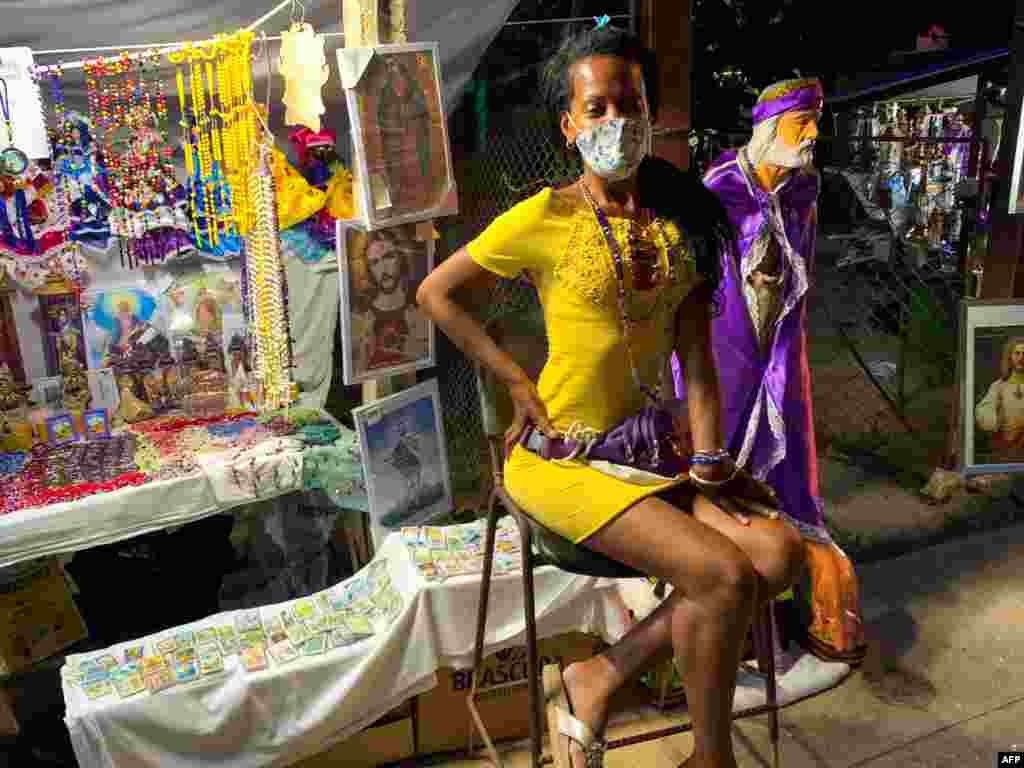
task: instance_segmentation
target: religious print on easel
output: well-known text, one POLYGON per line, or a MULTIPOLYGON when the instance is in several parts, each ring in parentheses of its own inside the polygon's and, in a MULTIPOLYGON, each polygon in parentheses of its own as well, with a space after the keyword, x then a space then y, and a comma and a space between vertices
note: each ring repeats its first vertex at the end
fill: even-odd
POLYGON ((447 448, 437 380, 433 379, 386 398, 357 408, 352 412, 358 434, 368 495, 369 511, 376 546, 390 530, 423 524, 451 511, 453 506, 447 456, 447 448))
POLYGON ((438 43, 427 43, 338 49, 339 68, 351 118, 355 155, 353 167, 355 219, 351 222, 364 229, 373 230, 405 223, 432 219, 457 213, 457 198, 442 91, 438 43))
POLYGON ((370 232, 347 228, 338 223, 337 241, 344 382, 349 385, 372 379, 378 379, 435 366, 435 337, 433 323, 417 306, 415 297, 418 286, 434 266, 434 243, 431 226, 406 225, 370 232))
POLYGON ((962 303, 959 373, 961 399, 960 408, 960 434, 961 470, 965 475, 1024 471, 1024 300, 969 300, 962 303))

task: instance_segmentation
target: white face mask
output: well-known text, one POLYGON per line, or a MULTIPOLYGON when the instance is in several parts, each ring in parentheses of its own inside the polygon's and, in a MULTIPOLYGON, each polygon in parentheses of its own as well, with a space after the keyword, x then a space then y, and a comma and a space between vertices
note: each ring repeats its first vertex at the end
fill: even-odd
MULTIPOLYGON (((650 123, 645 114, 645 118, 610 118, 594 124, 588 129, 578 132, 575 142, 587 166, 597 175, 610 181, 621 181, 632 177, 650 151, 651 135, 650 123)), ((570 114, 570 122, 576 127, 570 114)))

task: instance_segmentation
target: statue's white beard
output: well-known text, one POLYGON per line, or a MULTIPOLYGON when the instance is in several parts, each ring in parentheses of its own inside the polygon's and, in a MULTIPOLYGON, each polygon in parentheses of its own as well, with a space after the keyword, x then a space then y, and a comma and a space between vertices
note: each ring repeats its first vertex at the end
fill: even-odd
POLYGON ((777 138, 771 145, 762 162, 768 165, 785 168, 798 169, 810 165, 813 161, 813 144, 806 144, 799 148, 793 148, 786 145, 781 139, 777 138))

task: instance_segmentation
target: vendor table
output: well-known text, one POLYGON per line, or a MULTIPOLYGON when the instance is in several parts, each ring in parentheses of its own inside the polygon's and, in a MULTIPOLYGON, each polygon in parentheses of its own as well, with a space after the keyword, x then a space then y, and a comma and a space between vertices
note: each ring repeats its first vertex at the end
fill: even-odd
MULTIPOLYGON (((390 583, 402 600, 391 617, 374 619, 376 635, 359 643, 256 672, 246 672, 235 655, 226 657, 224 673, 153 694, 143 693, 124 700, 113 695, 91 701, 80 686, 64 679, 65 718, 80 766, 90 768, 118 766, 176 768, 214 764, 226 768, 290 765, 319 753, 366 728, 400 704, 436 686, 438 668, 471 665, 480 576, 461 576, 438 583, 425 580, 399 533, 388 536, 369 567, 333 590, 343 589, 380 563, 385 564, 390 583)), ((546 567, 535 571, 539 636, 548 637, 573 631, 592 633, 612 642, 626 631, 615 582, 579 576, 546 567)), ((520 575, 495 575, 486 643, 487 653, 522 644, 525 628, 520 575)), ((166 635, 232 623, 232 617, 224 613, 193 625, 169 631, 166 635)), ((130 642, 101 652, 120 658, 130 642)), ((263 619, 287 605, 262 607, 263 619)), ((67 664, 73 667, 81 658, 71 656, 67 664)), ((160 638, 146 638, 147 647, 160 638)))
MULTIPOLYGON (((31 559, 64 554, 120 541, 152 532, 176 527, 245 505, 282 496, 302 489, 302 456, 304 448, 299 441, 279 440, 275 462, 286 463, 287 473, 278 473, 279 482, 272 487, 256 484, 246 488, 227 488, 230 484, 224 481, 225 467, 217 465, 217 455, 198 460, 203 470, 168 480, 159 480, 88 496, 72 501, 14 511, 0 516, 0 569, 31 559)), ((341 428, 355 440, 354 432, 341 428)), ((356 509, 366 509, 357 503, 356 509)))

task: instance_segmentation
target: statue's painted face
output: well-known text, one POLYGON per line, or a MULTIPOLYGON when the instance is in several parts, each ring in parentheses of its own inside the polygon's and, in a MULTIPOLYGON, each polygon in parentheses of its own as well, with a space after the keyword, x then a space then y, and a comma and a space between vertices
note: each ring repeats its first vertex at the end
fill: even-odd
POLYGON ((788 168, 800 168, 812 163, 814 150, 818 136, 818 121, 819 113, 815 110, 785 112, 780 118, 777 129, 777 138, 768 159, 770 164, 788 168))

